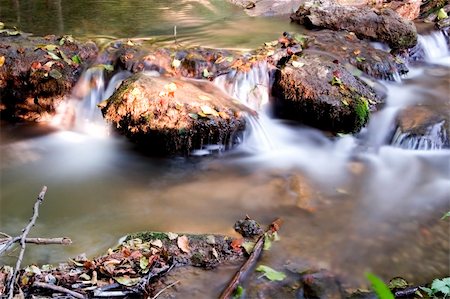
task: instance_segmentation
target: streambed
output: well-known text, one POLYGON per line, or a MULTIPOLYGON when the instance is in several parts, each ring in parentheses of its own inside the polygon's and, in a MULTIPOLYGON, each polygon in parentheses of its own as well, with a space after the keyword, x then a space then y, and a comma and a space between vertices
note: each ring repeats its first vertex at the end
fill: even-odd
MULTIPOLYGON (((84 252, 91 256, 102 253, 126 233, 143 230, 233 234, 232 223, 247 214, 263 223, 269 223, 276 217, 284 218, 285 223, 280 233, 281 239, 264 258, 264 263, 281 270, 300 261, 329 269, 343 276, 352 287, 365 285, 364 272, 371 271, 386 279, 396 276, 402 276, 414 283, 424 283, 449 273, 449 223, 439 219, 449 208, 450 180, 450 154, 449 150, 417 151, 400 149, 386 144, 386 135, 392 121, 389 112, 424 98, 443 104, 448 100, 449 54, 434 57, 438 65, 427 62, 416 65, 409 76, 401 82, 392 83, 382 82, 388 90, 387 107, 373 117, 368 127, 358 139, 349 136, 333 139, 316 130, 284 123, 261 117, 259 125, 248 134, 246 142, 233 151, 200 157, 178 158, 155 158, 144 155, 134 148, 124 138, 107 133, 102 122, 92 122, 87 130, 66 131, 40 125, 13 126, 1 124, 1 185, 0 202, 1 230, 12 234, 19 233, 30 215, 33 202, 42 185, 50 187, 38 223, 32 234, 36 236, 68 236, 75 242, 71 247, 48 246, 27 248, 27 262, 56 263, 84 252)), ((217 1, 188 1, 193 6, 167 6, 162 1, 139 7, 116 3, 124 9, 141 9, 147 12, 132 17, 144 23, 165 10, 179 13, 173 18, 157 22, 165 29, 152 29, 154 24, 118 30, 116 25, 124 23, 114 11, 95 20, 68 4, 61 16, 63 27, 56 27, 45 18, 45 8, 26 4, 20 9, 0 0, 2 21, 16 22, 21 28, 38 34, 69 33, 87 36, 109 34, 117 37, 166 35, 170 40, 176 18, 179 42, 231 48, 247 48, 275 38, 283 31, 303 30, 277 18, 249 18, 237 9, 217 1), (255 31, 251 35, 235 28, 240 24, 250 24, 255 31), (89 24, 99 20, 105 21, 101 30, 89 24), (33 21, 23 20, 29 9, 33 11, 33 21), (90 25, 77 26, 82 18, 90 25)), ((211 284, 204 274, 200 283, 207 293, 218 294, 217 283, 211 284)), ((228 273, 216 274, 225 282, 231 275, 233 269, 227 269, 228 273)), ((186 297, 197 292, 198 286, 185 288, 186 297)), ((13 259, 2 258, 1 263, 8 263, 13 259)))

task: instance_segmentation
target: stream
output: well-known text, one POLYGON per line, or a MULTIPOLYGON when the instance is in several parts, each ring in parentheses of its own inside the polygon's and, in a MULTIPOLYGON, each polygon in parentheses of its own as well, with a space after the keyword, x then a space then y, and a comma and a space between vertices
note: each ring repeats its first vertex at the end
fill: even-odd
MULTIPOLYGON (((100 73, 87 72, 81 80, 90 80, 94 76, 98 83, 83 101, 77 103, 77 128, 68 131, 56 125, 10 125, 2 123, 0 129, 0 231, 18 235, 31 215, 35 199, 44 184, 49 187, 37 224, 30 234, 41 237, 70 237, 74 243, 70 246, 28 246, 25 262, 41 264, 62 262, 84 252, 90 257, 103 253, 127 233, 145 230, 236 235, 232 227, 235 221, 248 215, 262 223, 269 223, 278 216, 284 220, 279 240, 263 257, 263 263, 279 270, 296 269, 306 266, 329 269, 343 277, 348 286, 355 288, 368 285, 363 275, 368 270, 385 279, 400 276, 417 285, 450 274, 449 221, 439 220, 450 208, 450 150, 417 142, 406 147, 397 137, 398 144, 388 144, 396 113, 402 108, 425 100, 436 107, 449 104, 450 53, 441 33, 422 33, 420 41, 427 60, 410 65, 410 74, 396 82, 379 81, 387 92, 386 106, 372 116, 368 125, 356 136, 349 135, 331 138, 318 130, 270 118, 268 87, 270 79, 263 64, 245 76, 221 77, 212 82, 243 102, 254 107, 255 100, 261 112, 259 119, 253 119, 241 145, 225 153, 215 146, 195 151, 191 157, 159 158, 144 155, 124 138, 115 134, 104 124, 96 107, 127 74, 120 73, 107 84, 100 73)), ((0 20, 37 35, 62 34, 103 39, 130 37, 151 38, 172 42, 175 25, 179 43, 223 48, 250 49, 277 38, 283 31, 305 31, 284 18, 250 18, 239 9, 219 0, 141 1, 0 1, 0 20)), ((185 274, 187 283, 179 288, 185 298, 215 297, 234 272, 235 267, 226 267, 208 274, 198 270, 185 274)), ((14 262, 13 256, 0 258, 0 265, 14 262)))

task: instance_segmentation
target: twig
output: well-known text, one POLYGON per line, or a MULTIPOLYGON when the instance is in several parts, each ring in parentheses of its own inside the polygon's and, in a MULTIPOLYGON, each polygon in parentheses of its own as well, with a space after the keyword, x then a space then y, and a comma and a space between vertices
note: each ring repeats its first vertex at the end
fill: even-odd
POLYGON ((7 238, 11 238, 13 237, 3 232, 0 232, 0 235, 2 235, 6 237, 7 238))
POLYGON ((76 298, 83 299, 87 298, 87 297, 79 293, 60 286, 58 286, 51 284, 40 282, 35 281, 33 284, 33 286, 40 288, 50 289, 51 290, 63 293, 68 294, 76 298))
POLYGON ((266 231, 266 233, 262 234, 257 241, 249 257, 234 276, 226 288, 222 293, 219 298, 224 299, 231 298, 235 289, 240 283, 243 278, 247 275, 251 268, 255 265, 259 258, 261 254, 263 247, 265 238, 265 234, 269 232, 274 232, 278 231, 283 221, 279 218, 272 222, 272 223, 266 231))
POLYGON ((11 299, 14 297, 14 287, 17 275, 20 270, 21 263, 25 252, 26 245, 25 240, 29 232, 34 225, 39 214, 39 205, 43 202, 47 188, 46 186, 43 186, 42 190, 39 195, 34 205, 33 211, 33 215, 29 222, 23 231, 20 241, 21 248, 18 260, 17 260, 15 268, 9 284, 9 293, 8 298, 11 299))
POLYGON ((416 293, 419 289, 419 287, 415 286, 416 287, 411 287, 400 290, 395 292, 395 297, 407 297, 412 295, 416 293))
POLYGON ((160 295, 166 290, 178 283, 181 281, 178 280, 168 285, 162 289, 151 298, 151 299, 155 299, 160 295))
MULTIPOLYGON (((72 240, 66 237, 60 237, 58 238, 27 238, 25 239, 25 243, 30 243, 38 245, 46 245, 53 244, 68 245, 72 244, 72 240)), ((20 235, 19 237, 10 238, 6 238, 0 239, 0 245, 6 243, 13 241, 13 243, 17 242, 21 240, 21 239, 20 235)))

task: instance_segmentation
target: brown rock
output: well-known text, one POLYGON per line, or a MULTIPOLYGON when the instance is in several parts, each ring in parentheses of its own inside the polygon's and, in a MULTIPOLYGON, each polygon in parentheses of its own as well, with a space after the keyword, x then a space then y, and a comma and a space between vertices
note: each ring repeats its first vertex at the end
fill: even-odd
POLYGON ((228 148, 236 142, 238 134, 245 128, 244 112, 252 112, 235 102, 208 81, 199 81, 162 77, 151 77, 144 74, 137 74, 123 82, 121 86, 103 106, 102 112, 106 120, 114 125, 121 132, 151 153, 162 154, 187 154, 208 144, 218 144, 228 148))
POLYGON ((326 56, 310 53, 305 53, 301 56, 293 56, 281 70, 277 71, 273 88, 273 93, 276 99, 275 104, 276 114, 280 117, 296 120, 313 127, 337 133, 357 132, 365 125, 369 117, 370 109, 374 109, 374 104, 381 102, 373 90, 362 81, 350 74, 342 65, 334 63, 326 56))
POLYGON ((8 35, 4 31, 0 41, 0 56, 3 62, 0 68, 0 99, 2 106, 1 115, 3 119, 40 121, 45 120, 55 112, 55 108, 71 90, 83 71, 97 56, 97 47, 92 42, 81 43, 69 36, 59 37, 54 36, 34 37, 21 33, 14 35, 8 35))
POLYGON ((312 27, 326 28, 334 30, 345 30, 353 32, 360 38, 365 38, 387 43, 392 48, 397 49, 401 49, 413 47, 417 42, 417 32, 414 24, 410 21, 403 19, 390 9, 384 8, 379 10, 371 7, 361 7, 342 5, 332 0, 313 0, 301 5, 297 11, 291 15, 291 20, 312 27))

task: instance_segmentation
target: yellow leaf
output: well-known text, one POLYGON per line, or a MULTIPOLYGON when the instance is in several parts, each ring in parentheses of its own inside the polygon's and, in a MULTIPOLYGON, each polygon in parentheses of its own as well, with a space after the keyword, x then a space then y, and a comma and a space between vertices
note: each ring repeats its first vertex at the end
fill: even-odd
POLYGON ((228 114, 222 111, 221 111, 218 113, 221 118, 224 119, 229 119, 230 117, 228 114))
POLYGON ((172 62, 172 66, 173 68, 177 68, 180 67, 181 63, 181 61, 177 59, 174 59, 172 62))
POLYGON ((212 108, 206 105, 202 105, 204 106, 201 106, 202 112, 207 115, 210 115, 219 116, 218 112, 212 108))
POLYGON ((5 57, 4 56, 0 56, 0 67, 2 67, 3 66, 5 61, 5 57))
POLYGON ((183 253, 188 253, 190 252, 189 241, 187 236, 186 235, 182 235, 184 236, 178 237, 177 242, 177 244, 181 251, 185 252, 183 253))

